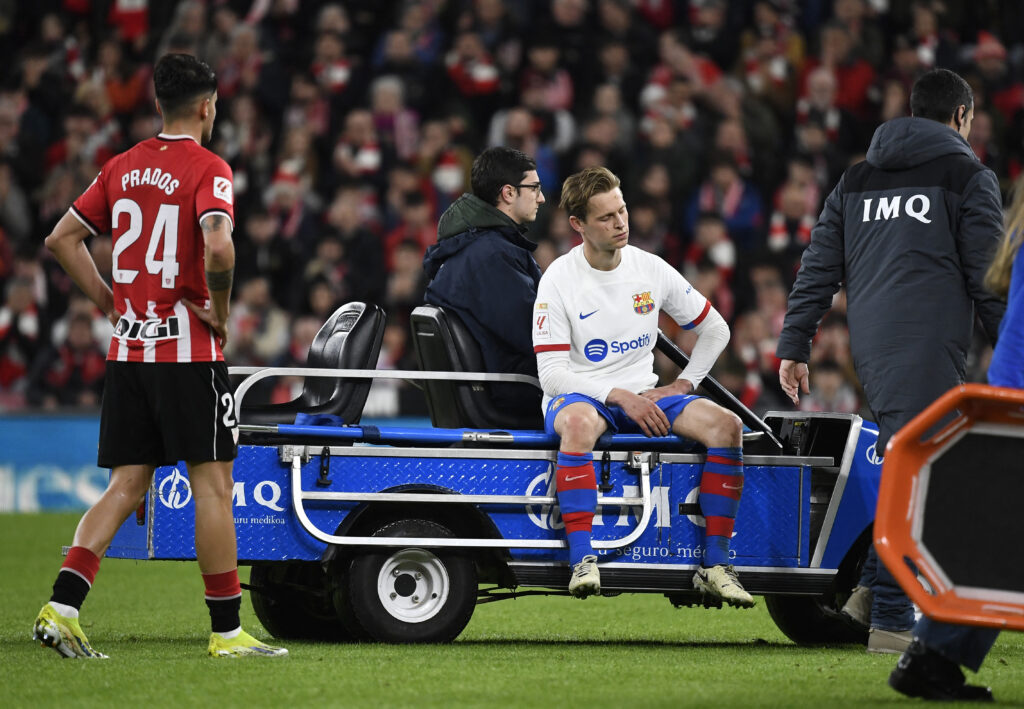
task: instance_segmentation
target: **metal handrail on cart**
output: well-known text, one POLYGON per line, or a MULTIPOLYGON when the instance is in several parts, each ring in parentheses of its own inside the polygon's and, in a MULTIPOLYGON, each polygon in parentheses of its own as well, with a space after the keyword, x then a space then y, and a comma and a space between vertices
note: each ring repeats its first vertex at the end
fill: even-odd
MULTIPOLYGON (((341 536, 324 532, 309 519, 304 506, 304 501, 373 502, 406 502, 509 505, 533 506, 558 504, 554 496, 532 495, 471 495, 428 493, 383 493, 304 491, 301 486, 302 455, 296 454, 291 457, 291 478, 292 506, 301 525, 311 536, 327 544, 350 546, 399 546, 501 548, 566 548, 566 540, 546 539, 542 540, 491 538, 440 538, 341 536)), ((594 549, 613 549, 627 546, 639 538, 649 523, 653 508, 650 484, 650 468, 651 454, 633 453, 630 457, 630 467, 638 471, 640 480, 640 497, 598 497, 597 507, 642 507, 642 512, 635 527, 627 536, 614 540, 594 540, 594 549)))

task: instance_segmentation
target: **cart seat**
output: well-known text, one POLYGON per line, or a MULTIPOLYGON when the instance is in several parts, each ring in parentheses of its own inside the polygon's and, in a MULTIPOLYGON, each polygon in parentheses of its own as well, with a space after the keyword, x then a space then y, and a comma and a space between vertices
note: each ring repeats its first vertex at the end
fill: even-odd
MULTIPOLYGON (((313 368, 355 369, 375 369, 385 327, 385 313, 378 305, 359 302, 350 302, 338 308, 320 329, 311 344, 307 359, 306 366, 313 368)), ((269 424, 292 423, 298 413, 314 415, 323 414, 339 416, 345 424, 358 424, 372 381, 368 379, 353 379, 310 377, 305 379, 302 393, 294 400, 278 404, 242 404, 240 422, 246 424, 269 424)))
MULTIPOLYGON (((538 389, 527 384, 503 384, 514 391, 522 391, 523 397, 535 405, 536 414, 518 414, 496 406, 489 387, 492 385, 478 382, 435 381, 424 381, 424 390, 433 425, 439 428, 469 428, 510 430, 543 428, 538 389)), ((465 325, 455 313, 436 306, 426 305, 415 308, 411 316, 411 327, 415 352, 421 368, 426 371, 486 372, 479 346, 465 325)))

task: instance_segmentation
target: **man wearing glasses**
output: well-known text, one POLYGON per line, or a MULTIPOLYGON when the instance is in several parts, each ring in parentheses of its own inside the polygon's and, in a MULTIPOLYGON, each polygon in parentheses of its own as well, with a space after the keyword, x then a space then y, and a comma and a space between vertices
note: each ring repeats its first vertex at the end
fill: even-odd
MULTIPOLYGON (((471 193, 462 194, 442 215, 438 227, 438 242, 427 250, 423 265, 429 280, 424 301, 455 313, 465 324, 480 347, 486 371, 538 375, 529 325, 541 272, 532 254, 537 244, 525 237, 528 226, 536 220, 539 207, 545 200, 534 160, 520 150, 495 146, 481 153, 472 164, 471 193)), ((496 406, 513 414, 536 417, 540 409, 540 393, 515 385, 492 385, 491 394, 496 406)))

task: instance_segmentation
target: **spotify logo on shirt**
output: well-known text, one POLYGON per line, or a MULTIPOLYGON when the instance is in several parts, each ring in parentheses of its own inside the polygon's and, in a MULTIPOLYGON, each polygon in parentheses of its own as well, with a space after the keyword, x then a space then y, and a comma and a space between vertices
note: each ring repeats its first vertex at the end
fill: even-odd
POLYGON ((588 360, 592 362, 600 362, 607 356, 608 350, 608 343, 601 339, 593 339, 586 344, 584 348, 584 353, 588 360))

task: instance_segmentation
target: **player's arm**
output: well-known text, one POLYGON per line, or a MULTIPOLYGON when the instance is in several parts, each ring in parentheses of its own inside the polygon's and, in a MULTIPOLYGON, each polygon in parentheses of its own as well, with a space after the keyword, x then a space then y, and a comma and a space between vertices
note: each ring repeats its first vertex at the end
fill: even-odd
POLYGON ((818 221, 813 230, 810 243, 803 253, 797 278, 789 297, 787 311, 775 354, 782 362, 780 369, 780 386, 794 404, 799 404, 799 389, 808 394, 807 362, 810 355, 811 341, 823 316, 831 306, 833 296, 839 289, 845 276, 843 205, 845 193, 845 174, 827 198, 818 221))
POLYGON ((698 337, 690 356, 689 362, 675 381, 667 385, 649 390, 643 393, 646 398, 656 401, 666 396, 692 394, 707 375, 728 343, 730 335, 728 325, 706 297, 700 293, 674 268, 661 259, 654 261, 656 272, 660 278, 660 287, 665 295, 661 308, 685 329, 693 331, 698 337))
POLYGON ((645 397, 655 401, 665 396, 692 394, 708 374, 716 361, 729 342, 730 332, 728 325, 718 312, 707 302, 698 322, 691 328, 697 335, 697 340, 690 355, 689 362, 675 381, 667 385, 643 392, 645 397))
POLYGON ((234 246, 231 237, 231 221, 225 214, 214 213, 204 216, 200 223, 204 235, 206 279, 210 300, 210 306, 207 310, 188 301, 184 302, 196 315, 210 326, 220 338, 222 348, 227 341, 227 324, 235 258, 234 246))
POLYGON ((116 324, 120 316, 115 308, 112 290, 101 276, 85 244, 85 240, 91 232, 69 211, 59 221, 52 232, 45 240, 46 247, 51 251, 64 270, 68 273, 76 284, 105 315, 112 324, 116 324))

